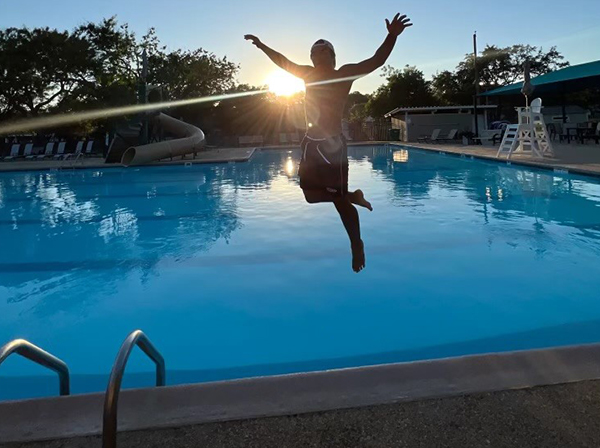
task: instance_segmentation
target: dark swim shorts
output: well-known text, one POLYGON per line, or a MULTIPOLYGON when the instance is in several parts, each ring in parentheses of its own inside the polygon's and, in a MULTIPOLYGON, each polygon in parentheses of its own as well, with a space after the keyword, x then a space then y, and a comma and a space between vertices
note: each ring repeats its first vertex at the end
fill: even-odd
POLYGON ((328 192, 333 196, 344 196, 348 191, 348 169, 347 146, 345 137, 342 135, 331 137, 324 139, 314 139, 306 135, 301 143, 301 159, 299 167, 300 187, 304 190, 324 190, 328 192))

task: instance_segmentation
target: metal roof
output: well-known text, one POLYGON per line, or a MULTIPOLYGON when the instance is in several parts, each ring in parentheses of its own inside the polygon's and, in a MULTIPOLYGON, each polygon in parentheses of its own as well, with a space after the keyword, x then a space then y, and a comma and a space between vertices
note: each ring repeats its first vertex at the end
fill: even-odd
MULTIPOLYGON (((439 111, 460 110, 470 110, 474 109, 474 105, 461 105, 457 106, 435 106, 413 107, 399 107, 385 114, 384 117, 388 117, 394 115, 398 113, 415 112, 435 112, 439 111)), ((488 109, 493 109, 497 108, 497 105, 480 105, 476 107, 481 110, 488 109)))
MULTIPOLYGON (((530 83, 535 87, 535 92, 546 92, 559 89, 561 85, 568 91, 580 90, 600 83, 600 60, 592 62, 568 67, 533 78, 530 83)), ((483 93, 481 96, 512 95, 519 95, 524 82, 519 82, 483 93)))

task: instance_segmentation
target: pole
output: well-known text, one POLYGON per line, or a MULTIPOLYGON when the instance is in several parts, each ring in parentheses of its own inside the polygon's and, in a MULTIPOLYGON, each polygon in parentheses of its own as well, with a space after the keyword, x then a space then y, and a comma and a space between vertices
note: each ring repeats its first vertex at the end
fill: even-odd
POLYGON ((567 123, 566 102, 566 84, 562 82, 561 87, 561 103, 562 121, 563 125, 567 123))
POLYGON ((476 30, 473 35, 474 57, 475 84, 475 94, 473 103, 474 109, 475 131, 475 136, 479 137, 478 113, 479 95, 479 76, 477 66, 477 34, 476 30))
MULTIPOLYGON (((148 71, 148 59, 146 49, 144 49, 142 55, 142 70, 140 78, 139 104, 144 104, 148 103, 147 79, 148 71)), ((141 144, 147 144, 149 141, 149 133, 148 114, 142 114, 141 144)))

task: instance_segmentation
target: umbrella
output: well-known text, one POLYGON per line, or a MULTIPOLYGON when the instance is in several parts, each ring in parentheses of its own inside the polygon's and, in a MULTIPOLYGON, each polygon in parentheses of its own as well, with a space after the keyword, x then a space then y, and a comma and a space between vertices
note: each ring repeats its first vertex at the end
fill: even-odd
POLYGON ((535 88, 531 82, 531 74, 530 72, 531 68, 531 64, 529 60, 526 60, 524 64, 524 83, 521 92, 525 97, 526 101, 526 107, 529 107, 529 103, 528 98, 533 92, 535 88))

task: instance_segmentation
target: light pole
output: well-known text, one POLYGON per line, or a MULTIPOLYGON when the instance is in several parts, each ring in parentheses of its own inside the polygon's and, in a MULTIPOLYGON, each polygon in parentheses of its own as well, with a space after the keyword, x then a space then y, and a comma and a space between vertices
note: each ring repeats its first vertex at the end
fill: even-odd
POLYGON ((475 93, 473 105, 474 107, 475 133, 475 137, 479 137, 478 113, 479 95, 479 78, 477 66, 477 35, 475 30, 473 35, 474 57, 473 62, 475 74, 475 93))

